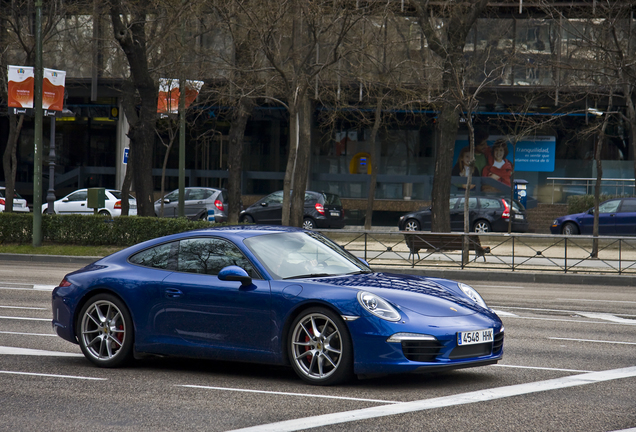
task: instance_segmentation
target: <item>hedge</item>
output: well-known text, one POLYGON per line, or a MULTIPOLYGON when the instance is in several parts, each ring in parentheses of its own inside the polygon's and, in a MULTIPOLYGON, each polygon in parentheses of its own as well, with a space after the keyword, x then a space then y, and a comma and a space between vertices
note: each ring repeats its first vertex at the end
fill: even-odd
MULTIPOLYGON (((156 217, 122 216, 113 219, 98 215, 53 215, 43 214, 42 219, 42 229, 43 241, 58 244, 97 246, 130 246, 143 241, 167 235, 195 229, 207 228, 226 224, 215 224, 205 221, 194 221, 183 218, 160 218, 156 217)), ((9 213, 1 212, 0 217, 0 243, 32 243, 33 213, 9 213)))
MULTIPOLYGON (((568 214, 572 214, 585 212, 590 209, 594 207, 594 195, 570 195, 567 200, 568 210, 568 214)), ((605 194, 601 194, 599 200, 599 204, 607 200, 614 198, 619 198, 619 196, 605 194)))

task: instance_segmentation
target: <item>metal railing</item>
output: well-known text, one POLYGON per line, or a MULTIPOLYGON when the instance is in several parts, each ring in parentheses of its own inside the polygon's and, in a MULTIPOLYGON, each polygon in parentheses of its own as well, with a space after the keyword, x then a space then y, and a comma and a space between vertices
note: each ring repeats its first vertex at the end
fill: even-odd
POLYGON ((459 250, 446 250, 444 242, 438 240, 422 247, 419 253, 412 253, 407 244, 406 237, 411 236, 420 236, 423 240, 432 233, 421 232, 387 231, 320 230, 327 236, 353 254, 364 259, 373 267, 476 269, 490 271, 517 271, 636 275, 636 237, 598 236, 598 253, 593 257, 593 247, 594 237, 581 235, 573 236, 538 234, 525 234, 490 233, 477 235, 473 233, 434 233, 436 237, 442 236, 466 238, 467 244, 475 241, 475 237, 485 251, 469 250, 468 257, 459 250))
MULTIPOLYGON (((578 178, 556 177, 547 177, 547 181, 551 181, 552 187, 552 205, 555 201, 555 191, 558 191, 562 194, 566 193, 585 195, 593 194, 596 182, 596 178, 578 178)), ((614 189, 614 195, 635 195, 636 179, 616 178, 603 178, 601 181, 601 187, 605 189, 614 189)))

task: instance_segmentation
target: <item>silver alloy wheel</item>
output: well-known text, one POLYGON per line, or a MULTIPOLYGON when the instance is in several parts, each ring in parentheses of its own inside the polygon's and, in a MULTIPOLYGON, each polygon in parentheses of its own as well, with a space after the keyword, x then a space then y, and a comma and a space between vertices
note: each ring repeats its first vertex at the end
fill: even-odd
POLYGON ((419 225, 418 221, 417 221, 413 219, 409 219, 406 223, 405 226, 405 230, 408 231, 419 231, 420 229, 420 225, 419 225))
POLYGON ((312 230, 316 227, 312 219, 307 218, 303 220, 303 223, 302 228, 308 230, 312 230))
POLYGON ((474 231, 477 233, 485 233, 490 232, 490 226, 488 222, 484 220, 479 220, 481 221, 476 222, 474 226, 474 231))
POLYGON ((127 334, 126 323, 122 313, 118 307, 113 303, 107 300, 98 300, 89 306, 83 316, 81 321, 80 332, 81 343, 85 348, 85 352, 97 361, 107 361, 112 360, 117 357, 126 341, 127 334))
POLYGON ((577 235, 579 232, 577 227, 573 224, 568 222, 563 227, 562 233, 565 235, 577 235))
POLYGON ((328 317, 321 313, 310 313, 303 317, 296 325, 292 333, 291 344, 292 359, 297 369, 307 378, 311 380, 324 380, 335 374, 341 364, 343 353, 342 337, 338 326, 328 317))

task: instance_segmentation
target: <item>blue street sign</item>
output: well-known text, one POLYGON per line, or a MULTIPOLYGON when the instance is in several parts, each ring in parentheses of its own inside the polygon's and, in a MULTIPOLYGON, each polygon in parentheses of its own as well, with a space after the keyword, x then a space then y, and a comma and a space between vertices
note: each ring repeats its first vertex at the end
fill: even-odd
POLYGON ((129 148, 125 148, 124 151, 123 160, 123 164, 127 164, 128 160, 129 150, 129 148))

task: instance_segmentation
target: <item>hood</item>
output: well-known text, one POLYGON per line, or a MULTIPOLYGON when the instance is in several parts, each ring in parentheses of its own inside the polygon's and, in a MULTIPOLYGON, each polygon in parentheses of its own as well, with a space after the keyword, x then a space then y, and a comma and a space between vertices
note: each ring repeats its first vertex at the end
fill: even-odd
POLYGON ((342 286, 371 292, 380 296, 389 301, 401 309, 409 310, 422 315, 436 317, 471 315, 484 310, 470 299, 462 297, 444 286, 426 278, 417 276, 385 273, 369 273, 342 277, 313 280, 319 283, 342 286))

